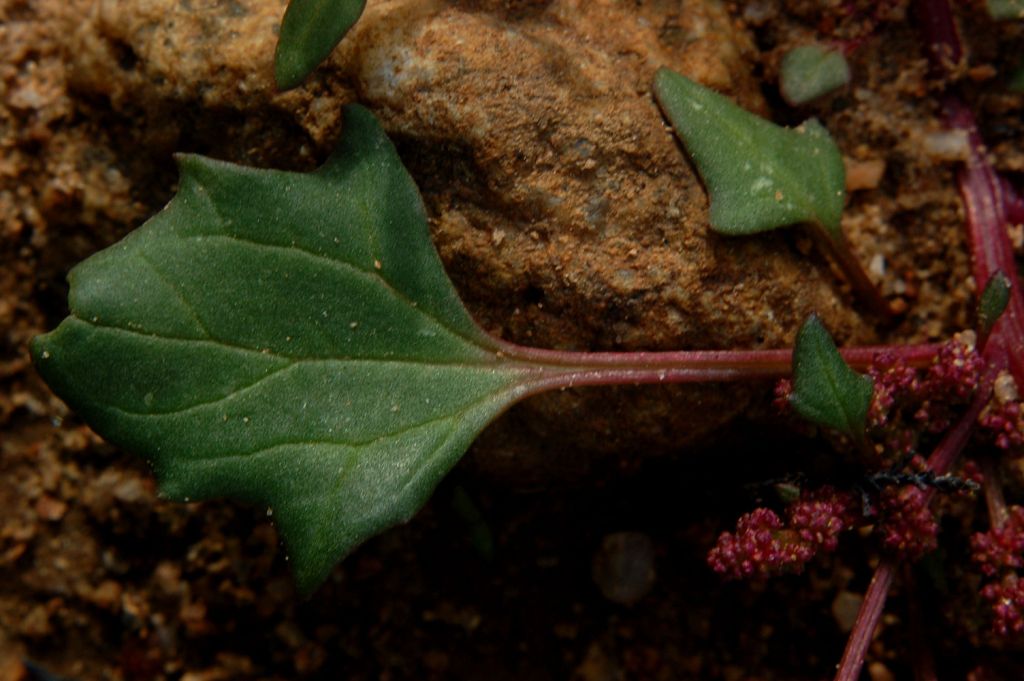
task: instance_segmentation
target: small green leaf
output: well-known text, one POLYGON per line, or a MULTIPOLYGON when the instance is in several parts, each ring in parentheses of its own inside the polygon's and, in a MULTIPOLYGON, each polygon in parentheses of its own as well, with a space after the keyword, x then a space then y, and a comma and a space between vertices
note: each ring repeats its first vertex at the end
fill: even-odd
POLYGON ((987 0, 987 8, 991 17, 996 20, 1007 20, 1020 19, 1024 18, 1024 0, 987 0))
POLYGON ((122 241, 84 261, 70 273, 70 316, 54 331, 32 341, 33 360, 49 385, 109 441, 147 458, 156 470, 164 494, 176 500, 227 496, 270 507, 290 551, 297 582, 307 592, 320 582, 335 562, 368 537, 412 516, 486 423, 527 391, 529 368, 504 358, 495 341, 476 326, 459 300, 432 245, 421 199, 388 139, 370 113, 355 105, 345 108, 341 147, 321 169, 309 174, 250 169, 194 156, 182 156, 180 191, 162 212, 122 241))
POLYGON ((365 0, 290 0, 281 24, 278 43, 275 56, 275 78, 280 89, 285 90, 297 87, 321 61, 325 59, 360 17, 365 6, 365 0))
POLYGON ((803 417, 817 424, 835 429, 860 442, 864 440, 867 415, 874 389, 873 382, 870 377, 858 374, 847 365, 834 344, 830 335, 816 316, 811 316, 803 325, 798 333, 793 355, 793 391, 790 396, 790 401, 795 410, 803 417))
POLYGON ((990 332, 1006 308, 1010 299, 1011 283, 1008 277, 1002 271, 997 271, 989 280, 980 296, 978 312, 981 333, 985 336, 990 332))
POLYGON ((850 70, 846 60, 841 52, 818 45, 808 45, 796 48, 786 53, 781 62, 780 77, 780 89, 783 97, 790 105, 801 105, 833 91, 847 84, 850 80, 850 70))
POLYGON ((714 230, 729 234, 751 234, 801 222, 810 222, 821 228, 837 243, 841 242, 840 218, 844 200, 844 169, 840 153, 825 129, 813 118, 794 129, 783 128, 743 110, 724 97, 670 70, 663 68, 656 74, 655 91, 658 101, 691 155, 710 193, 710 220, 714 230))

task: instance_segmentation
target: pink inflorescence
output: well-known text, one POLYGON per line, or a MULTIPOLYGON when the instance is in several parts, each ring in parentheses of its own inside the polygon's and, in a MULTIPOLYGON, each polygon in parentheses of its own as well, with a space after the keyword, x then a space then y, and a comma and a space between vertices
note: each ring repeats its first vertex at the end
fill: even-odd
POLYGON ((827 485, 815 491, 803 494, 799 500, 789 506, 788 513, 789 526, 797 533, 801 540, 818 550, 829 552, 834 551, 838 542, 838 536, 842 531, 851 527, 856 522, 855 505, 853 494, 838 492, 827 485))
POLYGON ((974 344, 972 335, 966 331, 941 346, 933 363, 929 368, 919 387, 922 402, 913 417, 929 432, 938 433, 950 428, 955 412, 949 407, 968 400, 977 387, 984 368, 984 361, 974 344))
POLYGON ((708 563, 716 572, 732 579, 769 576, 802 571, 804 567, 819 551, 830 552, 836 548, 838 534, 852 525, 854 503, 852 495, 837 492, 825 486, 816 492, 804 494, 789 507, 787 527, 775 512, 764 508, 757 509, 739 519, 735 533, 723 532, 708 557, 708 563))
POLYGON ((994 401, 986 409, 979 418, 979 425, 993 435, 996 446, 1004 450, 1017 452, 1024 448, 1024 411, 1019 400, 1014 400, 1001 403, 994 401))
POLYGON ((975 346, 973 337, 965 331, 953 339, 941 345, 933 363, 929 368, 921 387, 925 394, 937 393, 964 401, 972 395, 980 380, 984 366, 984 360, 975 346))
POLYGON ((869 373, 874 382, 874 391, 868 415, 870 426, 875 427, 883 427, 889 422, 893 409, 899 402, 916 397, 919 390, 919 383, 917 371, 909 366, 893 352, 885 351, 877 355, 869 369, 869 373))
POLYGON ((778 380, 774 387, 773 405, 780 414, 789 414, 792 410, 790 400, 790 396, 793 391, 793 382, 789 379, 784 378, 778 380))
POLYGON ((883 545, 888 549, 905 558, 916 559, 934 549, 937 545, 938 525, 928 505, 928 493, 912 484, 899 487, 890 487, 883 490, 880 496, 879 507, 879 530, 883 545))
POLYGON ((1024 507, 1011 505, 1007 521, 1000 527, 992 529, 985 533, 977 533, 971 537, 972 558, 979 566, 982 572, 989 577, 994 576, 1005 569, 1015 569, 1024 566, 1024 507))
POLYGON ((991 583, 982 588, 981 593, 984 598, 992 603, 993 617, 993 631, 1000 636, 1008 636, 1024 632, 1024 586, 1017 574, 1011 572, 1003 577, 1000 582, 991 583))

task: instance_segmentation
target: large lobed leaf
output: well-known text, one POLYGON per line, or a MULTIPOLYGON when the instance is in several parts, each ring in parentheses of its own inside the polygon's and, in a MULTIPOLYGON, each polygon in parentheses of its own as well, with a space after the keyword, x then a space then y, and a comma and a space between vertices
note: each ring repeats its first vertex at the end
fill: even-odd
POLYGON ((44 379, 106 439, 151 461, 165 495, 179 500, 229 496, 269 506, 287 544, 300 588, 309 592, 341 557, 368 537, 413 515, 487 422, 523 393, 524 367, 503 360, 493 341, 474 324, 456 295, 431 244, 422 202, 394 149, 369 111, 354 105, 346 109, 341 147, 321 169, 309 174, 250 169, 194 156, 181 157, 181 188, 167 208, 121 242, 89 258, 71 271, 70 315, 56 330, 33 341, 32 354, 44 379))
POLYGON ((655 76, 655 93, 659 103, 687 148, 704 180, 710 195, 710 222, 715 231, 731 234, 749 234, 803 222, 811 223, 823 229, 835 241, 841 241, 840 219, 845 195, 844 184, 845 173, 840 152, 822 125, 812 118, 793 130, 783 128, 747 112, 724 97, 673 71, 663 68, 655 76))

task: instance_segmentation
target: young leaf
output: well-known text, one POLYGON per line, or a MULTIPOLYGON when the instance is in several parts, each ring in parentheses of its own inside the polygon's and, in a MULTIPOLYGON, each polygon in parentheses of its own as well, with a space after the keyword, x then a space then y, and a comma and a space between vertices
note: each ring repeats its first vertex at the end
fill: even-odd
POLYGON ((280 89, 285 90, 297 87, 318 64, 325 59, 359 18, 365 6, 365 0, 290 0, 281 24, 275 58, 275 78, 280 89))
POLYGON ((990 15, 994 19, 1001 20, 1024 19, 1024 0, 987 0, 987 8, 990 15))
POLYGON ((783 128, 747 112, 724 97, 666 68, 661 68, 655 77, 655 94, 662 108, 686 146, 704 180, 710 195, 710 220, 714 230, 729 234, 749 234, 807 221, 823 229, 835 243, 841 243, 840 218, 844 200, 844 169, 840 153, 825 129, 814 118, 793 129, 783 128))
POLYGON ((1011 281, 1002 271, 997 271, 988 281, 979 299, 978 313, 980 330, 983 337, 987 336, 1006 308, 1010 298, 1011 281))
POLYGON ((860 442, 864 440, 868 408, 872 398, 874 386, 870 377, 858 374, 847 365, 839 353, 828 332, 816 316, 811 316, 803 325, 798 333, 793 355, 793 390, 790 396, 790 401, 795 410, 803 417, 815 423, 835 429, 860 442))
POLYGON ((433 248, 418 191, 371 113, 353 104, 344 110, 344 137, 337 152, 317 172, 302 174, 245 168, 194 156, 181 157, 181 188, 168 207, 124 240, 84 261, 71 272, 70 315, 56 330, 32 341, 33 359, 46 381, 106 439, 151 461, 164 494, 177 500, 230 496, 270 507, 290 551, 298 584, 307 592, 320 582, 335 562, 368 537, 413 515, 486 423, 526 391, 528 368, 503 358, 494 341, 474 324, 456 295, 433 248))
POLYGON ((846 85, 850 79, 850 70, 846 60, 841 52, 818 45, 806 45, 790 50, 782 59, 780 73, 780 89, 783 97, 790 105, 800 105, 813 100, 846 85))

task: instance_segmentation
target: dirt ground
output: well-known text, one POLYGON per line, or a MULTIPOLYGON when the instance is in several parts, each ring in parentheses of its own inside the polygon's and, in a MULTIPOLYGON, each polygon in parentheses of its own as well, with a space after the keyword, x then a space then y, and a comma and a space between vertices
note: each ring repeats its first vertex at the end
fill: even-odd
MULTIPOLYGON (((757 484, 805 466, 822 448, 771 418, 769 386, 709 387, 685 395, 672 390, 575 391, 521 405, 493 426, 412 522, 372 540, 344 562, 309 600, 297 597, 276 531, 264 512, 224 501, 177 505, 162 501, 145 463, 102 442, 48 390, 31 367, 26 343, 66 315, 67 270, 158 211, 174 191, 173 151, 197 151, 241 162, 304 168, 320 159, 337 132, 332 114, 316 109, 318 98, 369 96, 424 192, 440 252, 473 314, 508 339, 542 345, 614 349, 783 344, 790 321, 754 333, 740 323, 692 327, 700 311, 680 321, 643 312, 663 309, 665 298, 594 282, 612 269, 601 257, 630 259, 632 235, 613 230, 579 238, 596 274, 575 288, 543 273, 557 234, 538 235, 517 214, 533 195, 484 193, 499 208, 483 207, 470 184, 461 194, 436 186, 444 145, 423 152, 401 109, 361 81, 332 80, 330 67, 291 100, 269 100, 236 85, 234 74, 210 76, 210 91, 140 76, 145 65, 130 31, 103 47, 121 76, 88 69, 76 21, 113 11, 106 0, 0 0, 0 526, 0 679, 218 679, 659 679, 830 679, 875 557, 870 543, 856 536, 805 574, 761 584, 722 584, 703 561, 717 534, 755 503, 757 484), (458 214, 471 223, 487 210, 506 211, 502 236, 521 257, 493 262, 475 254, 495 233, 459 232, 458 214), (701 402, 714 424, 693 437, 675 413, 701 402), (236 109, 210 104, 211 92, 225 83, 242 93, 236 109)), ((750 259, 805 269, 806 300, 826 301, 844 340, 914 342, 944 338, 970 323, 972 290, 955 179, 956 151, 942 150, 937 103, 908 3, 893 2, 876 24, 867 20, 873 3, 849 20, 838 2, 751 0, 709 5, 727 21, 736 50, 721 58, 743 74, 730 81, 744 103, 788 125, 814 114, 831 130, 859 183, 851 192, 843 226, 885 294, 908 309, 898 325, 883 329, 864 316, 798 231, 736 246, 750 259), (779 59, 788 48, 812 40, 860 40, 851 55, 852 85, 798 111, 784 105, 776 87, 779 59)), ((907 652, 925 641, 945 679, 961 679, 983 662, 993 678, 1021 678, 1021 651, 995 646, 984 633, 970 579, 960 573, 971 509, 946 526, 948 562, 922 566, 915 599, 898 583, 866 668, 872 681, 911 678, 907 652)), ((1020 96, 1004 86, 1024 47, 1020 26, 988 22, 978 3, 958 3, 970 57, 960 87, 980 119, 997 167, 1016 178, 1024 169, 1020 96)), ((569 2, 450 2, 447 10, 508 22, 564 22, 569 2)), ((658 28, 668 46, 686 23, 687 2, 593 3, 618 16, 677 17, 658 28)), ((283 5, 191 0, 185 10, 233 12, 271 28, 283 5)), ((644 246, 642 274, 675 258, 671 233, 644 246)), ((734 292, 740 267, 701 274, 701 284, 734 292)), ((659 151, 677 179, 689 171, 675 146, 659 151)), ((703 229, 694 247, 717 253, 732 248, 703 229)), ((648 91, 634 91, 637 111, 659 118, 648 91)), ((735 292, 734 305, 762 305, 758 292, 735 292)), ((497 171, 519 172, 502 153, 494 152, 497 171)), ((707 211, 694 180, 695 203, 687 211, 707 211)))

